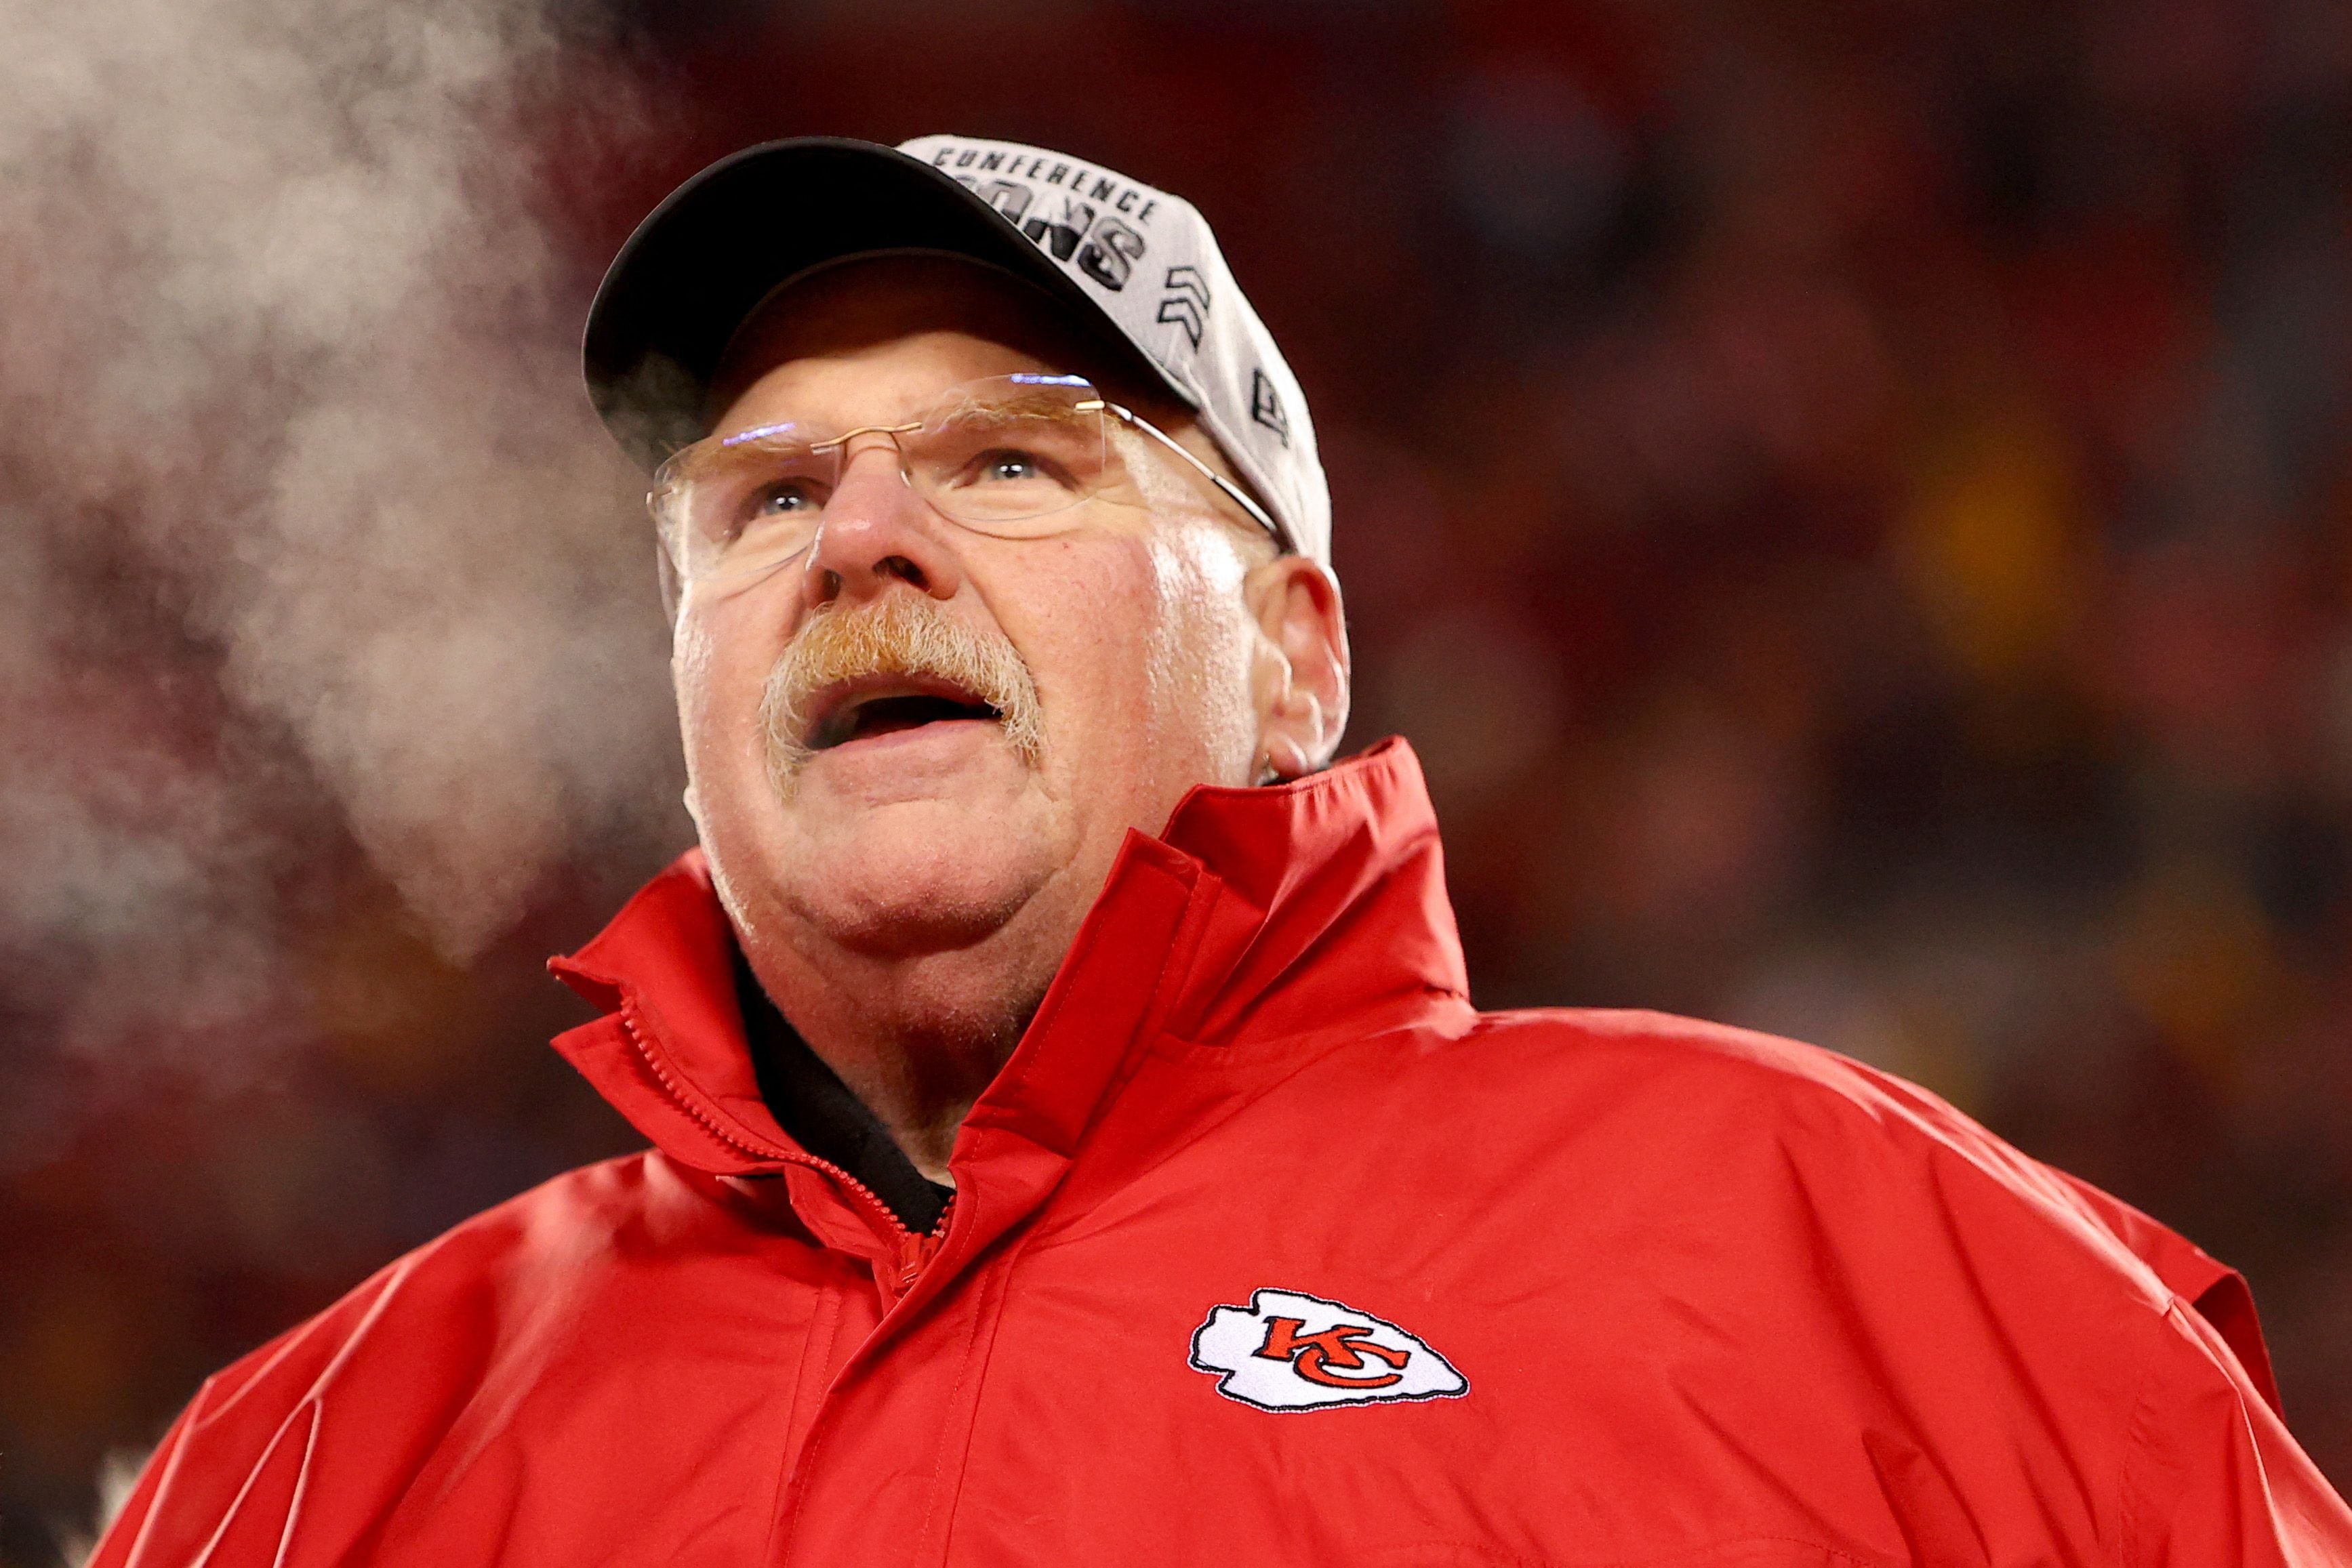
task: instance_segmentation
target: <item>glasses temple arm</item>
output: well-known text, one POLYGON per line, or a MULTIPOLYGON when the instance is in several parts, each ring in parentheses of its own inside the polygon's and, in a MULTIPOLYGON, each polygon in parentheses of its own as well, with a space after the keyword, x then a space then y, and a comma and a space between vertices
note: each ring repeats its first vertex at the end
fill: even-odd
POLYGON ((1235 502, 1286 550, 1293 549, 1284 530, 1257 501, 1201 458, 1149 421, 1119 405, 1104 401, 1100 406, 1153 438, 1188 464, 1235 502))

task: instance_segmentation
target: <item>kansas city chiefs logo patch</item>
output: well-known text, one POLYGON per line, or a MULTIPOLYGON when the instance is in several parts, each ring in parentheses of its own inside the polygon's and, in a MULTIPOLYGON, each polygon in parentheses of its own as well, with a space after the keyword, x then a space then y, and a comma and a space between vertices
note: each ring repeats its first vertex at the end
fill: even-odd
POLYGON ((1191 1365, 1203 1372, 1221 1374, 1216 1391, 1241 1403, 1272 1411, 1291 1411, 1336 1405, 1423 1400, 1460 1396, 1468 1391, 1467 1380, 1430 1345, 1390 1322, 1344 1304, 1301 1292, 1259 1288, 1247 1306, 1216 1305, 1192 1338, 1191 1365))

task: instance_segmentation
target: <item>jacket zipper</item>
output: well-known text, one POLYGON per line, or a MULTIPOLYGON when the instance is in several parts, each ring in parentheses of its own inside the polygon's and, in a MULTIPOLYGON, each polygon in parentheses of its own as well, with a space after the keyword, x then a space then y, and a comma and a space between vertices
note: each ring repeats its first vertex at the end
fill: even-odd
POLYGON ((937 1254, 942 1242, 947 1215, 943 1210, 939 1227, 928 1234, 917 1235, 901 1228, 898 1287, 901 1295, 912 1288, 919 1279, 923 1270, 937 1254))
POLYGON ((625 1003, 617 1014, 628 1040, 673 1102, 714 1138, 731 1148, 755 1158, 798 1164, 832 1176, 856 1194, 874 1216, 886 1223, 897 1240, 898 1291, 902 1294, 911 1287, 943 1243, 954 1206, 951 1197, 930 1232, 919 1235, 909 1230, 871 1188, 835 1165, 802 1153, 751 1143, 728 1130, 693 1103, 682 1092, 641 1032, 625 1003))

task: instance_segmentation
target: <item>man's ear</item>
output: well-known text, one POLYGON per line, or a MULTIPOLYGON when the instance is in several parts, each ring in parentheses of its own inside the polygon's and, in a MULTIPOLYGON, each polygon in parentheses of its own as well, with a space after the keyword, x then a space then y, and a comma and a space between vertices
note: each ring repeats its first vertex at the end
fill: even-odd
POLYGON ((1349 704, 1350 660, 1339 587, 1328 570, 1303 556, 1279 555, 1254 569, 1244 581, 1244 598, 1259 632, 1251 683, 1260 734, 1256 772, 1259 782, 1292 779, 1313 772, 1328 762, 1345 730, 1349 704))

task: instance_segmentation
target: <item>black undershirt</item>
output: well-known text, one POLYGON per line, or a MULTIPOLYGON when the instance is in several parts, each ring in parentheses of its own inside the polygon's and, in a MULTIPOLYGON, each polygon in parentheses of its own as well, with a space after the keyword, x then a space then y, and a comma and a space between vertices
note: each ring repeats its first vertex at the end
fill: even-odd
POLYGON ((869 1189, 908 1229, 920 1236, 933 1230, 953 1191, 923 1176, 869 1110, 803 1040, 777 1009, 738 951, 735 959, 736 988, 760 1093, 782 1129, 811 1154, 835 1166, 869 1189))

